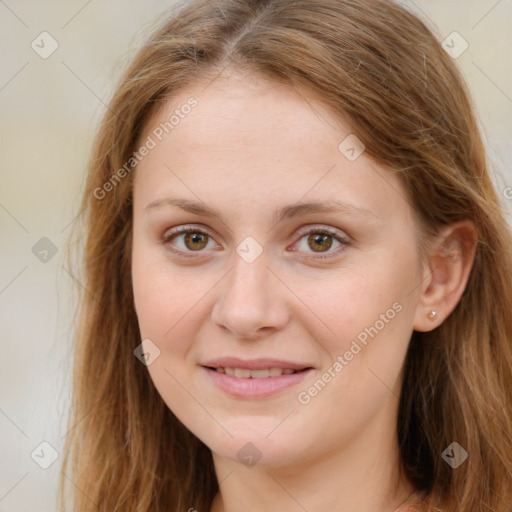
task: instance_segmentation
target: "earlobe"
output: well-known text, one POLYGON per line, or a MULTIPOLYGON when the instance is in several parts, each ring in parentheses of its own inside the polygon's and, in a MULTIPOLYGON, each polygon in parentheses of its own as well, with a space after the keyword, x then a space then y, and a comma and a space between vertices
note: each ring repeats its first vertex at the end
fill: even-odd
POLYGON ((428 260, 428 266, 425 270, 424 285, 416 309, 414 320, 414 330, 421 332, 428 332, 439 326, 452 312, 458 304, 467 284, 474 259, 477 240, 477 233, 473 222, 469 220, 464 220, 444 228, 434 243, 430 251, 431 255, 428 260))

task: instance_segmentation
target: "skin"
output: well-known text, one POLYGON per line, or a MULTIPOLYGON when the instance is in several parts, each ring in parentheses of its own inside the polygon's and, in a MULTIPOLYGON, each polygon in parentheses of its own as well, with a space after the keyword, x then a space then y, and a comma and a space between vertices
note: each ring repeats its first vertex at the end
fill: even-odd
POLYGON ((472 251, 457 252, 475 232, 468 221, 446 228, 438 242, 450 240, 457 257, 434 253, 428 265, 422 265, 415 240, 417 228, 400 179, 364 154, 350 162, 337 148, 351 132, 350 126, 313 97, 248 73, 231 72, 176 94, 149 122, 139 144, 192 95, 199 103, 138 165, 134 181, 132 272, 135 303, 142 339, 150 339, 161 353, 147 368, 156 388, 175 415, 211 449, 220 488, 211 510, 215 512, 278 510, 393 512, 414 490, 398 473, 399 461, 395 430, 403 364, 412 330, 425 331, 435 328, 455 307, 465 287, 472 260, 472 251), (267 356, 313 365, 314 373, 301 383, 265 399, 235 399, 214 386, 199 364, 205 360, 228 355, 247 359, 267 356), (398 302, 402 308, 307 405, 298 401, 299 392, 307 391, 349 349, 354 338, 398 302), (302 202, 324 202, 330 199, 348 202, 371 211, 367 216, 351 212, 305 213, 274 223, 273 209, 302 202), (163 205, 147 208, 148 204, 169 197, 198 201, 221 212, 223 220, 185 211, 176 206, 163 205), (351 243, 344 246, 331 237, 332 245, 318 252, 300 228, 328 226, 351 243), (162 239, 172 228, 188 224, 207 232, 207 246, 197 252, 182 233, 162 244, 162 239), (264 250, 251 264, 238 255, 236 247, 250 235, 264 250), (262 456, 254 466, 243 464, 236 453, 250 441, 262 456), (438 318, 432 322, 426 315, 433 308, 438 318))

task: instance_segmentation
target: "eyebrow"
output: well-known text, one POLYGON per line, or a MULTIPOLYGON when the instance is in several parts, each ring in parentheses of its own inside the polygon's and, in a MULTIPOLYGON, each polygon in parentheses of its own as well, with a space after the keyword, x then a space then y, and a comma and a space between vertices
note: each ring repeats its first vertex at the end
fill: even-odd
MULTIPOLYGON (((374 213, 366 208, 334 199, 330 199, 320 202, 299 203, 288 205, 274 211, 273 218, 274 225, 286 219, 310 213, 340 213, 349 216, 361 217, 368 220, 380 218, 374 213)), ((176 206, 187 212, 206 217, 218 218, 223 224, 226 224, 221 212, 215 208, 209 207, 204 203, 187 199, 183 199, 166 197, 149 203, 145 208, 146 213, 152 210, 166 206, 176 206)))
MULTIPOLYGON (((316 213, 340 213, 349 216, 361 217, 368 220, 380 218, 375 213, 363 207, 357 206, 353 204, 332 199, 329 199, 321 202, 307 202, 288 205, 274 211, 273 218, 274 225, 285 219, 307 214, 316 213)), ((222 223, 226 224, 222 214, 219 210, 208 206, 201 202, 178 198, 162 198, 149 203, 145 208, 146 213, 156 208, 176 206, 190 213, 202 216, 214 218, 218 218, 222 223)))

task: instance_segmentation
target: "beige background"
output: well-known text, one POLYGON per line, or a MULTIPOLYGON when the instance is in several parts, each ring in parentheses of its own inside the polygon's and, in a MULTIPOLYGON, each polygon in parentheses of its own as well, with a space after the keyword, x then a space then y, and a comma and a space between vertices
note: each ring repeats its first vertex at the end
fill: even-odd
MULTIPOLYGON (((32 1, 0 0, 0 40, 2 55, 0 70, 0 208, 1 250, 0 282, 1 345, 0 370, 0 511, 56 511, 56 483, 60 468, 60 457, 47 469, 42 469, 30 456, 43 440, 50 443, 59 454, 66 431, 63 417, 69 402, 69 372, 70 320, 73 302, 71 292, 72 278, 63 268, 64 246, 71 222, 76 215, 85 169, 93 134, 123 63, 131 56, 171 2, 154 0, 144 2, 85 0, 36 2, 32 1), (49 58, 43 60, 31 47, 31 43, 43 31, 48 31, 60 46, 49 58), (32 247, 43 237, 48 237, 57 248, 57 254, 44 264, 32 252, 32 247)), ((510 223, 512 208, 512 193, 507 200, 504 190, 512 184, 512 51, 512 0, 417 0, 405 2, 427 22, 441 40, 456 30, 469 44, 469 48, 457 59, 470 86, 484 131, 495 181, 510 223)), ((49 449, 43 446, 36 451, 35 460, 48 460, 49 449)))

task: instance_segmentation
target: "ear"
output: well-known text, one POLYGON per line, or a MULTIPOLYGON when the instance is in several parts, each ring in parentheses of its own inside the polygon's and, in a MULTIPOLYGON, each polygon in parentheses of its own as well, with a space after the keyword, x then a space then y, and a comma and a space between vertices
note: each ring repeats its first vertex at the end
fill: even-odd
POLYGON ((473 222, 469 220, 463 220, 444 228, 434 242, 427 265, 424 270, 421 292, 414 319, 414 331, 427 332, 432 330, 438 326, 450 315, 457 305, 465 289, 473 263, 477 241, 477 233, 473 222), (434 318, 428 317, 432 310, 436 312, 434 318))

